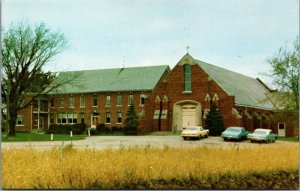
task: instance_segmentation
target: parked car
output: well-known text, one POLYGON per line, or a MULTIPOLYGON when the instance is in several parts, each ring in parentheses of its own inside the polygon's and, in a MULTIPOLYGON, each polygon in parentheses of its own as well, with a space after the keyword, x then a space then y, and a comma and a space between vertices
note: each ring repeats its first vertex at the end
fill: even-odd
POLYGON ((258 141, 259 142, 267 142, 265 143, 271 142, 275 142, 276 139, 277 141, 277 134, 274 134, 271 129, 258 129, 260 128, 256 129, 255 130, 253 133, 247 135, 247 138, 252 142, 258 141))
POLYGON ((240 127, 229 127, 224 131, 222 132, 221 136, 224 140, 224 141, 232 139, 235 140, 241 140, 246 139, 249 132, 244 129, 246 128, 240 127))
POLYGON ((203 127, 201 126, 197 126, 195 127, 190 127, 183 129, 181 133, 181 138, 182 136, 185 141, 188 138, 196 138, 200 139, 201 137, 205 137, 207 138, 209 134, 209 130, 207 129, 203 129, 203 127))

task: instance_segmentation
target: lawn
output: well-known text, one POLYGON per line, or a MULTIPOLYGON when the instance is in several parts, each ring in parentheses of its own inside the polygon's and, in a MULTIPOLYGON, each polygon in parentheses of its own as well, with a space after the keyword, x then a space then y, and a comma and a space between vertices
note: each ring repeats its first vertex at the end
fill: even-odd
POLYGON ((278 139, 278 140, 283 141, 295 142, 299 142, 299 140, 297 136, 289 137, 283 137, 279 136, 278 139))
MULTIPOLYGON (((15 142, 34 141, 50 141, 51 139, 51 135, 49 134, 28 133, 21 132, 17 132, 16 135, 16 137, 7 137, 7 135, 6 134, 2 134, 1 139, 2 142, 15 142)), ((63 134, 54 134, 53 137, 53 141, 65 141, 76 140, 80 140, 84 139, 87 135, 73 135, 72 139, 70 136, 71 135, 63 134)))

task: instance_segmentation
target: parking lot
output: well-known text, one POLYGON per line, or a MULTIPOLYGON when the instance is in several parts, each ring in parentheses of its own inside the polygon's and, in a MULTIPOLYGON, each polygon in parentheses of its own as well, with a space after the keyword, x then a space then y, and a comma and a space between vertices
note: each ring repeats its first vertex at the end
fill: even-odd
POLYGON ((250 143, 249 139, 240 142, 234 141, 226 141, 225 143, 221 137, 215 137, 211 136, 207 138, 203 138, 199 140, 183 140, 180 136, 171 135, 173 136, 152 136, 146 135, 148 136, 94 136, 88 137, 84 140, 70 141, 54 141, 32 142, 6 142, 1 144, 2 148, 17 148, 30 147, 38 149, 49 149, 58 146, 67 145, 72 144, 76 148, 81 148, 104 149, 109 148, 132 147, 158 147, 162 148, 167 146, 168 147, 182 147, 186 148, 197 147, 209 146, 224 147, 255 147, 267 145, 270 146, 275 146, 285 144, 299 144, 295 143, 283 141, 277 141, 274 143, 265 144, 267 143, 250 143))

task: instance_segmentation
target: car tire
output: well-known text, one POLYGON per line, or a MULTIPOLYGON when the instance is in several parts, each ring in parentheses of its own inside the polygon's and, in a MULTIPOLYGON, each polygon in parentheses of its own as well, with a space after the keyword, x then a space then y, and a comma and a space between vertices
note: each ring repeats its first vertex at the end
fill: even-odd
POLYGON ((182 138, 185 140, 188 138, 184 137, 182 138))
POLYGON ((227 138, 223 138, 225 142, 226 140, 227 142, 227 138))
POLYGON ((255 141, 251 140, 249 141, 252 143, 255 141))
POLYGON ((205 138, 208 138, 208 134, 207 135, 206 133, 205 138))

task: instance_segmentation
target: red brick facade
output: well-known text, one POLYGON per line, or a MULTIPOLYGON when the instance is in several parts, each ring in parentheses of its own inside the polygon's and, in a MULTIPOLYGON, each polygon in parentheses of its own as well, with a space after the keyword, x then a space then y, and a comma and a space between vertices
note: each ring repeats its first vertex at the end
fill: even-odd
POLYGON ((72 114, 74 119, 70 119, 74 123, 81 123, 84 114, 84 122, 88 128, 98 124, 103 124, 109 128, 116 127, 123 127, 129 105, 129 95, 133 95, 135 108, 140 118, 140 132, 143 133, 154 131, 180 131, 183 126, 194 125, 200 125, 205 126, 205 116, 210 107, 210 100, 214 100, 223 116, 225 127, 234 126, 242 126, 251 132, 257 128, 271 128, 275 133, 279 133, 279 123, 284 124, 285 128, 285 135, 290 136, 297 134, 296 124, 292 122, 296 117, 291 114, 287 114, 283 117, 269 110, 260 109, 249 107, 235 105, 235 97, 230 95, 217 83, 190 57, 184 57, 171 71, 167 70, 164 72, 153 91, 143 92, 144 91, 112 92, 101 92, 78 94, 67 94, 48 96, 42 99, 28 107, 19 113, 24 117, 23 125, 17 126, 17 130, 22 130, 31 131, 38 128, 46 130, 50 124, 63 123, 70 123, 68 118, 61 120, 59 114, 72 114), (185 91, 185 75, 184 67, 186 64, 190 65, 191 71, 191 91, 185 91), (122 96, 122 105, 117 105, 118 96, 122 96), (70 108, 70 97, 72 96, 74 100, 74 106, 70 108), (80 100, 83 95, 85 102, 84 107, 80 105, 80 100), (96 106, 94 106, 94 101, 96 95, 98 101, 96 106), (110 96, 110 105, 107 105, 107 96, 110 96), (64 102, 64 107, 60 107, 60 103, 63 98, 64 102), (121 122, 118 122, 118 112, 121 117, 121 122), (108 113, 110 115, 108 123, 107 118, 108 113), (143 97, 144 104, 142 104, 141 97, 143 97))

